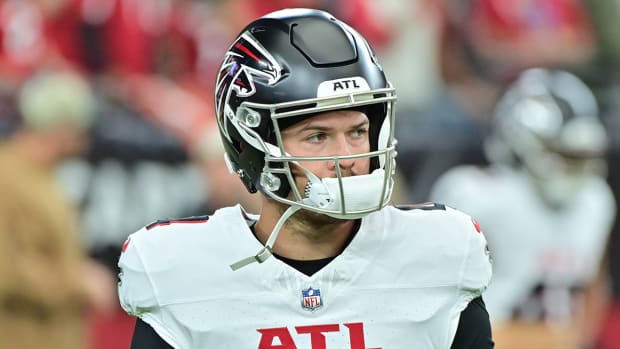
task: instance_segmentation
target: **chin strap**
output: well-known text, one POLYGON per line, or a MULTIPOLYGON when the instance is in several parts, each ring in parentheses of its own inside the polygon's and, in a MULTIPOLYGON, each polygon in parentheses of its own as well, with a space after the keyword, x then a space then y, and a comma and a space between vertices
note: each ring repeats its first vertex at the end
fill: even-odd
POLYGON ((290 206, 281 216, 276 224, 265 245, 257 254, 253 256, 247 257, 234 263, 229 266, 234 271, 255 262, 262 263, 268 259, 272 254, 272 248, 279 233, 286 220, 302 207, 296 206, 290 206))

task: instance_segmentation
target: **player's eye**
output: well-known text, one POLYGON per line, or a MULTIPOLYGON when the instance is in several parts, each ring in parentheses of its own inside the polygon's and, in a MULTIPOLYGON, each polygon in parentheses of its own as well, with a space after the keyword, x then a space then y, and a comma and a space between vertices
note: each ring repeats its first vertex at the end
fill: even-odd
POLYGON ((326 139, 327 135, 324 133, 314 133, 307 137, 306 140, 312 143, 318 143, 326 139))
POLYGON ((362 127, 357 129, 356 129, 351 132, 351 135, 356 138, 364 137, 368 132, 368 130, 366 127, 362 127))

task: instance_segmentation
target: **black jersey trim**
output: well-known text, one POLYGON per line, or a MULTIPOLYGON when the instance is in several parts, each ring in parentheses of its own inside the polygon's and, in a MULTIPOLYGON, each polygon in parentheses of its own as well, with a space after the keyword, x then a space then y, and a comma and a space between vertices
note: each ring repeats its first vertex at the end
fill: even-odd
POLYGON ((426 202, 424 203, 412 204, 408 204, 394 205, 397 209, 406 211, 419 209, 420 210, 446 210, 446 206, 443 204, 430 202, 426 202))
POLYGON ((195 216, 180 218, 166 219, 162 220, 158 220, 146 226, 146 229, 149 230, 159 226, 164 226, 168 225, 173 224, 202 223, 206 222, 210 219, 208 215, 202 215, 200 216, 195 216))

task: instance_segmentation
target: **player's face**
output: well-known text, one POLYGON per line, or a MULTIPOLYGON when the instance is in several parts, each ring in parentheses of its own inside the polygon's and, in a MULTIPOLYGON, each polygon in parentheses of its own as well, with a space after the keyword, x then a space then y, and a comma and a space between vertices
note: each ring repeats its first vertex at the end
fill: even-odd
MULTIPOLYGON (((360 111, 348 110, 342 110, 322 113, 293 125, 282 132, 282 139, 286 152, 293 156, 337 156, 363 154, 370 151, 369 132, 369 121, 367 116, 360 111)), ((342 177, 369 174, 370 162, 369 158, 356 158, 354 159, 340 160, 339 165, 342 177)), ((337 177, 336 161, 309 161, 301 162, 302 166, 320 178, 337 177)), ((301 169, 293 167, 293 171, 298 187, 302 193, 307 181, 306 177, 301 169)))

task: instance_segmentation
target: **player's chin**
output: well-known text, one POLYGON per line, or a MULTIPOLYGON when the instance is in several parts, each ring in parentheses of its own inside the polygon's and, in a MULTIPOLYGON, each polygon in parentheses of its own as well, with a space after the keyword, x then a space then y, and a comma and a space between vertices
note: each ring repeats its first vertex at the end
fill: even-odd
POLYGON ((343 219, 335 218, 322 213, 311 211, 306 209, 302 209, 296 213, 296 218, 301 221, 316 224, 327 225, 331 224, 335 224, 343 221, 343 219))

